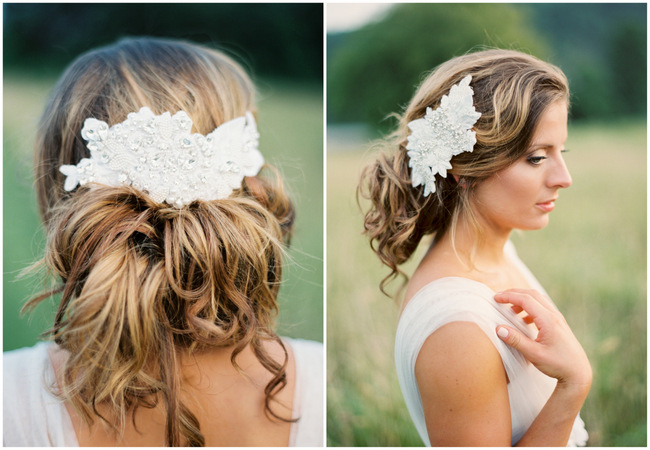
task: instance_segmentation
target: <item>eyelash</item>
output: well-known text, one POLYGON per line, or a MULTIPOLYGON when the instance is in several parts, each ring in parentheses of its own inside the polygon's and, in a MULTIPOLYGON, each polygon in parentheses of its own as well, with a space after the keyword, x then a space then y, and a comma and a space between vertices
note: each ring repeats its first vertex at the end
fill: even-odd
POLYGON ((540 165, 543 160, 547 159, 547 157, 545 156, 529 156, 527 159, 527 161, 533 165, 540 165))
MULTIPOLYGON (((532 156, 532 155, 527 157, 527 161, 531 164, 536 166, 541 164, 543 160, 548 159, 548 157, 546 156, 532 156)), ((568 149, 565 149, 561 150, 561 153, 565 153, 569 151, 568 149)))

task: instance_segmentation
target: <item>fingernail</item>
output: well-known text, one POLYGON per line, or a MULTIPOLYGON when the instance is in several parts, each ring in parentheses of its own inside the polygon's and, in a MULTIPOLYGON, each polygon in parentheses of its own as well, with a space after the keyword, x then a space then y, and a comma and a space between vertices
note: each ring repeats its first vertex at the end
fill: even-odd
POLYGON ((499 327, 497 331, 498 336, 502 338, 502 339, 506 339, 508 337, 509 333, 508 329, 504 327, 499 327))

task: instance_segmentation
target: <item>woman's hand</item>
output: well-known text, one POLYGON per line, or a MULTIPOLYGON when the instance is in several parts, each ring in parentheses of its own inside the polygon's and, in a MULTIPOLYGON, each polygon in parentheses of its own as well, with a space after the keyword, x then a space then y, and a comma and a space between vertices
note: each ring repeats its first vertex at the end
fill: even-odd
POLYGON ((523 313, 522 318, 528 323, 533 323, 539 331, 537 338, 533 340, 510 326, 503 325, 497 326, 497 334, 505 343, 521 352, 527 360, 545 374, 558 380, 558 387, 568 387, 584 390, 585 396, 591 385, 592 377, 591 366, 585 353, 563 316, 547 298, 535 290, 511 289, 496 294, 494 298, 498 303, 511 304, 515 313, 523 313))

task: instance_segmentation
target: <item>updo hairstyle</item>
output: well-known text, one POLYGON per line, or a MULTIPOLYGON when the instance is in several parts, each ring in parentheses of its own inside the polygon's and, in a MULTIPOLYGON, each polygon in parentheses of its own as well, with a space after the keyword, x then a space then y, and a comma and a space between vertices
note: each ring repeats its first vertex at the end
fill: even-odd
POLYGON ((58 170, 62 164, 76 164, 90 153, 80 135, 85 118, 93 117, 112 125, 124 121, 128 114, 148 105, 156 115, 184 110, 194 122, 192 133, 208 134, 221 124, 255 110, 255 88, 246 73, 233 59, 218 51, 186 42, 136 37, 86 53, 74 61, 56 85, 42 117, 36 147, 35 168, 38 202, 48 235, 44 264, 60 281, 57 287, 28 302, 28 308, 57 293, 62 293, 53 327, 45 333, 69 353, 57 394, 74 407, 86 424, 91 425, 98 416, 118 433, 123 430, 127 416, 141 406, 152 408, 162 400, 166 413, 166 443, 172 446, 205 444, 198 419, 181 401, 181 377, 178 364, 183 353, 234 345, 231 361, 239 370, 236 357, 247 345, 273 377, 265 388, 265 413, 276 420, 293 421, 274 412, 274 398, 286 384, 287 351, 274 330, 284 247, 289 242, 295 213, 278 173, 268 165, 261 171, 268 176, 245 177, 241 187, 228 198, 214 201, 196 201, 181 209, 154 202, 147 194, 130 187, 112 187, 88 184, 70 192, 63 191, 64 177, 58 170), (284 350, 284 361, 275 361, 264 347, 265 340, 277 342, 284 350), (97 405, 107 405, 111 413, 107 418, 98 414, 97 405))
POLYGON ((480 238, 481 231, 471 206, 471 199, 478 184, 517 161, 528 149, 538 121, 548 106, 560 100, 569 101, 568 81, 561 70, 532 56, 517 51, 493 49, 471 53, 450 60, 440 65, 424 79, 399 120, 398 128, 385 143, 385 151, 379 154, 378 159, 363 169, 358 193, 372 202, 365 216, 364 227, 372 248, 383 263, 391 269, 391 273, 381 281, 380 288, 385 292, 386 283, 400 275, 408 279, 398 266, 410 258, 425 235, 433 235, 435 239, 450 231, 453 240, 457 221, 461 214, 466 214, 480 238), (424 186, 412 187, 407 149, 408 123, 425 116, 427 107, 437 108, 442 98, 467 75, 472 75, 473 104, 481 116, 473 127, 477 141, 472 152, 461 153, 451 159, 452 169, 447 171, 448 177, 436 176, 436 192, 424 198, 424 186))

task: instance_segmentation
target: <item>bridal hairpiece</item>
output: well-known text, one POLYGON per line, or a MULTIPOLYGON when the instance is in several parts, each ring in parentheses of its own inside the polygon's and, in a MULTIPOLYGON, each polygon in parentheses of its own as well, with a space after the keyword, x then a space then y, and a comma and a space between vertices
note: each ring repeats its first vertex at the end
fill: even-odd
POLYGON ((245 115, 224 123, 206 136, 190 133, 193 122, 183 110, 172 115, 168 112, 155 116, 149 107, 142 107, 139 112, 130 113, 125 121, 109 128, 108 123, 92 118, 85 119, 81 134, 91 154, 90 158, 85 158, 75 165, 62 165, 59 170, 66 176, 64 190, 70 191, 89 182, 95 182, 115 187, 129 185, 146 192, 158 203, 165 202, 179 208, 196 200, 213 200, 226 198, 236 189, 240 187, 244 176, 256 176, 264 163, 264 158, 258 150, 258 134, 254 117, 249 111, 245 115))
POLYGON ((472 76, 468 75, 459 83, 451 87, 448 95, 443 95, 439 107, 434 110, 427 106, 425 117, 407 123, 412 133, 408 136, 407 153, 410 158, 409 165, 412 169, 412 183, 413 187, 424 185, 424 197, 436 191, 435 182, 435 176, 438 174, 446 178, 448 170, 452 168, 450 161, 452 157, 463 152, 472 152, 476 141, 475 133, 471 129, 481 115, 473 106, 473 91, 469 84, 472 76))

